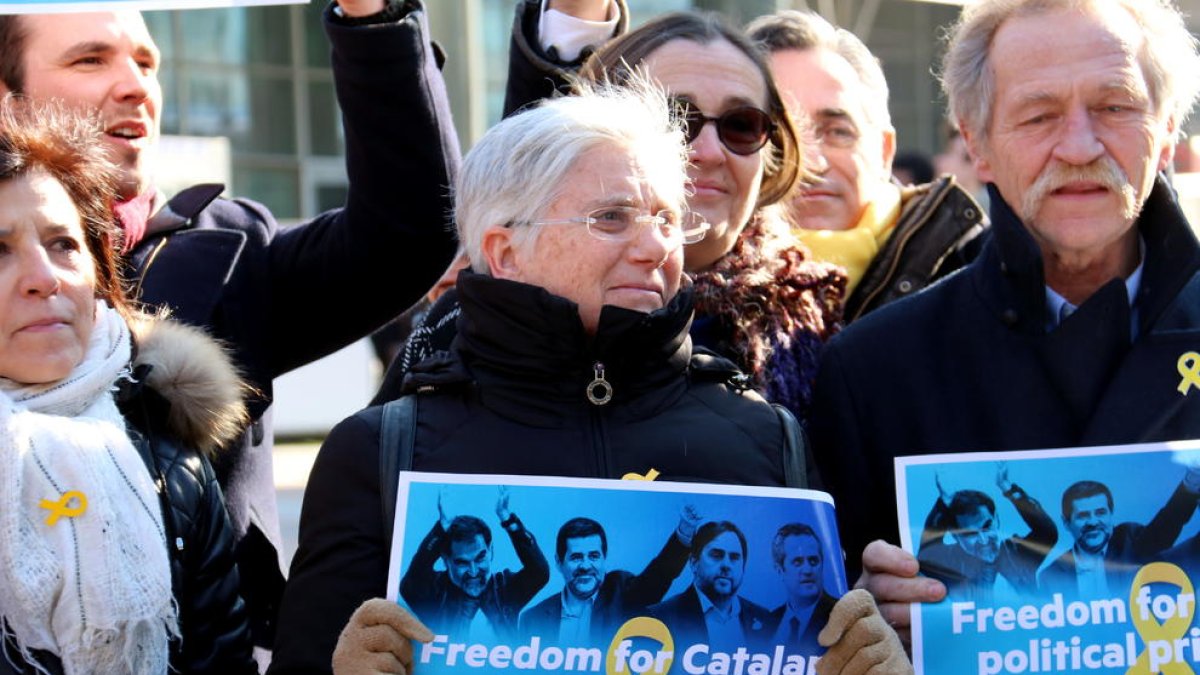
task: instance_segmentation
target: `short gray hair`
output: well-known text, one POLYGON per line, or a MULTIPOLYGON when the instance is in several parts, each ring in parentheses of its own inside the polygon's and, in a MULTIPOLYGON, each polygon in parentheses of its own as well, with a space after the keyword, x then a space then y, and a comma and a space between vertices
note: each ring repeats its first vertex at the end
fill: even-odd
MULTIPOLYGON (((598 147, 614 147, 635 153, 660 199, 681 210, 685 208, 688 154, 683 128, 665 92, 642 74, 621 85, 576 83, 574 94, 542 101, 539 105, 508 118, 493 126, 466 155, 455 188, 455 215, 459 237, 476 272, 489 273, 481 251, 483 234, 490 226, 504 226, 537 220, 564 190, 564 178, 584 154, 598 147)), ((542 228, 522 228, 513 237, 519 245, 542 228)))
POLYGON ((1181 134, 1183 125, 1200 92, 1200 61, 1196 40, 1188 30, 1182 16, 1170 0, 982 0, 964 8, 958 21, 948 32, 948 48, 943 60, 941 78, 949 103, 951 117, 981 139, 986 137, 994 102, 994 74, 989 61, 989 52, 995 35, 1002 24, 1010 18, 1036 15, 1064 9, 1083 10, 1102 4, 1113 4, 1125 10, 1142 29, 1144 40, 1138 59, 1148 86, 1152 101, 1160 113, 1164 112, 1175 119, 1177 134, 1181 134))
POLYGON ((790 50, 824 49, 833 52, 848 62, 868 92, 863 98, 866 120, 877 128, 885 130, 893 128, 888 107, 889 91, 887 82, 879 61, 853 32, 835 26, 816 13, 793 10, 783 10, 759 17, 746 26, 749 37, 769 53, 790 50))

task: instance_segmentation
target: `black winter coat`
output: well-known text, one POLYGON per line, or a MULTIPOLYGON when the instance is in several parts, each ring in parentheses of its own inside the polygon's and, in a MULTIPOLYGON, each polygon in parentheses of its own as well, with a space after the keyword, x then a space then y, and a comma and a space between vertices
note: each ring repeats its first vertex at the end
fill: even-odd
POLYGON ((268 646, 284 577, 279 568, 280 535, 271 464, 273 440, 270 409, 273 379, 362 338, 403 311, 434 283, 451 259, 456 243, 447 222, 448 190, 460 158, 444 86, 429 39, 424 10, 416 0, 394 1, 376 25, 350 25, 326 9, 325 27, 333 48, 333 72, 345 130, 347 171, 351 187, 345 207, 330 211, 298 226, 281 228, 267 209, 253 201, 217 199, 224 186, 198 186, 180 193, 151 219, 146 236, 131 253, 129 262, 142 302, 171 308, 177 319, 201 327, 230 346, 236 364, 258 394, 246 397, 253 424, 215 464, 238 539, 238 557, 259 645, 268 646))
MULTIPOLYGON (((665 309, 649 314, 605 306, 595 338, 586 336, 575 304, 531 285, 495 279, 464 271, 457 286, 462 309, 454 351, 419 363, 404 384, 416 398, 417 431, 412 468, 420 471, 614 478, 657 471, 660 480, 784 486, 784 425, 772 407, 752 391, 740 391, 728 383, 739 374, 729 362, 707 354, 693 354, 688 331, 692 313, 690 288, 682 290, 665 309), (612 401, 602 407, 589 402, 585 391, 599 364, 612 388, 612 401)), ((328 672, 338 634, 361 601, 385 595, 393 524, 383 522, 379 468, 381 407, 371 407, 341 422, 326 439, 310 476, 301 516, 300 541, 281 609, 271 673, 328 672)))
POLYGON ((991 194, 992 235, 977 260, 921 293, 886 306, 858 320, 827 344, 822 359, 810 428, 817 464, 837 502, 840 528, 852 576, 866 544, 878 537, 898 544, 893 458, 902 455, 1072 447, 1200 438, 1200 392, 1180 393, 1180 355, 1200 350, 1200 245, 1180 210, 1169 185, 1160 176, 1136 224, 1145 244, 1144 270, 1136 302, 1138 334, 1130 340, 1131 311, 1124 280, 1116 278, 1095 293, 1055 329, 1048 332, 1043 263, 1039 249, 1014 212, 993 188, 991 194))

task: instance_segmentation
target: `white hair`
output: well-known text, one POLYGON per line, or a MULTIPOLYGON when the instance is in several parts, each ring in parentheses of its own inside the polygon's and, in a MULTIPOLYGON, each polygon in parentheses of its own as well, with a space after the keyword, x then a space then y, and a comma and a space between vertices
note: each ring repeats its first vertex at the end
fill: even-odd
POLYGON ((1121 7, 1141 29, 1144 38, 1138 59, 1158 114, 1165 113, 1175 121, 1177 134, 1181 134, 1183 125, 1200 92, 1200 57, 1197 53, 1197 42, 1186 27, 1183 17, 1170 0, 981 0, 965 7, 958 21, 948 32, 949 44, 943 60, 941 80, 949 102, 951 116, 982 140, 986 136, 994 104, 994 73, 989 60, 992 42, 1001 25, 1010 18, 1037 15, 1059 10, 1085 10, 1104 5, 1121 7))
POLYGON ((852 67, 865 91, 862 101, 867 122, 882 130, 893 130, 888 106, 889 98, 888 84, 879 61, 854 33, 834 25, 819 15, 808 11, 783 10, 759 17, 746 26, 746 33, 768 53, 791 50, 825 49, 841 57, 852 67))
MULTIPOLYGON (((466 155, 455 188, 455 214, 459 237, 476 272, 489 273, 481 250, 484 231, 491 226, 512 226, 537 220, 565 189, 564 177, 569 175, 581 157, 597 147, 621 148, 635 154, 658 198, 676 208, 685 209, 688 156, 684 133, 666 93, 641 73, 622 85, 576 83, 576 94, 545 100, 538 106, 509 117, 491 128, 466 155)), ((514 245, 530 243, 541 228, 526 228, 514 232, 514 245)))

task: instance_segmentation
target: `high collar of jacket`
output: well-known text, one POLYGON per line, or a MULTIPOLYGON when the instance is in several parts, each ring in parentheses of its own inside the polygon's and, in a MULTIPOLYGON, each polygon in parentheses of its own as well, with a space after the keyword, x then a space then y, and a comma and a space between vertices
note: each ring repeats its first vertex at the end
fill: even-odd
MULTIPOLYGON (((1003 322, 1025 333, 1036 334, 1044 332, 1047 311, 1043 259, 1037 243, 1015 212, 1005 201, 993 184, 988 184, 993 238, 974 268, 980 290, 1003 322), (998 271, 1005 281, 996 286, 985 279, 998 271)), ((1142 280, 1136 300, 1141 333, 1151 327, 1183 287, 1200 269, 1200 245, 1177 202, 1174 191, 1164 177, 1159 175, 1135 224, 1146 246, 1142 280)))
MULTIPOLYGON (((650 314, 611 306, 603 306, 595 336, 585 333, 576 303, 535 286, 465 271, 458 277, 457 290, 462 310, 452 355, 466 370, 483 404, 501 414, 528 424, 551 427, 561 425, 565 419, 590 410, 619 409, 638 416, 649 415, 683 392, 685 374, 691 357, 690 328, 693 302, 691 285, 689 281, 665 307, 650 314), (587 386, 595 379, 598 366, 612 389, 612 401, 598 407, 587 399, 587 386)), ((433 375, 445 365, 434 360, 416 380, 433 375)))
MULTIPOLYGON (((212 457, 241 433, 249 419, 243 399, 245 386, 230 358, 219 343, 197 328, 167 319, 162 315, 138 315, 130 322, 135 348, 132 370, 138 381, 126 396, 135 400, 141 387, 149 389, 166 403, 165 419, 147 420, 185 446, 212 457)), ((156 405, 150 414, 157 415, 161 412, 156 405)))

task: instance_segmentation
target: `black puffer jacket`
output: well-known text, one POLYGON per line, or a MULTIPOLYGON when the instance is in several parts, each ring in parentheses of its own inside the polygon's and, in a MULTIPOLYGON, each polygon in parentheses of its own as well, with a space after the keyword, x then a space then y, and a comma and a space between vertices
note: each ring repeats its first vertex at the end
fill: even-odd
MULTIPOLYGON (((405 381, 405 393, 416 394, 417 433, 412 466, 416 471, 542 475, 620 479, 628 473, 657 475, 659 480, 781 486, 785 483, 785 431, 777 412, 754 392, 736 388, 740 375, 730 362, 708 354, 693 354, 688 331, 692 314, 692 293, 685 287, 665 309, 649 314, 606 306, 594 338, 587 337, 574 303, 534 286, 467 272, 460 274, 457 289, 462 311, 453 350, 418 363, 405 381), (613 396, 605 406, 590 403, 586 391, 600 364, 613 396)), ((284 596, 271 673, 328 672, 337 636, 361 601, 385 595, 393 524, 384 522, 379 471, 381 407, 371 407, 343 421, 327 437, 310 476, 301 517, 299 545, 284 596)))
MULTIPOLYGON (((208 457, 240 431, 246 419, 240 380, 228 359, 215 342, 196 329, 163 319, 144 319, 131 325, 135 336, 134 383, 122 381, 117 400, 126 419, 131 440, 145 462, 159 493, 171 569, 173 594, 178 604, 181 639, 170 645, 170 665, 174 674, 257 674, 245 604, 238 593, 239 577, 234 555, 234 536, 220 488, 208 457)), ((36 671, 27 664, 14 665, 0 657, 0 675, 16 673, 33 675, 36 671)), ((57 657, 36 652, 39 663, 52 673, 62 673, 57 657)), ((11 648, 6 652, 16 660, 17 651, 11 648)))

